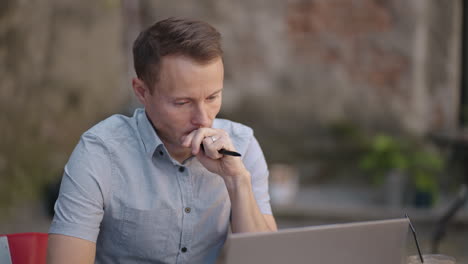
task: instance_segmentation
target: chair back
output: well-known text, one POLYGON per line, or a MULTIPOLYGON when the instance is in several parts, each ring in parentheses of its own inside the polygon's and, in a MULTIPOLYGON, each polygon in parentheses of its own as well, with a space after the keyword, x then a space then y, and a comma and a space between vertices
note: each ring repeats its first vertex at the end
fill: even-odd
MULTIPOLYGON (((0 235, 0 257, 6 257, 8 252, 4 252, 9 249, 9 255, 11 260, 10 264, 46 264, 47 244, 48 238, 48 234, 44 233, 18 233, 16 234, 12 234, 0 235), (7 245, 5 245, 5 242, 1 243, 3 241, 8 241, 7 245)), ((0 259, 3 262, 4 260, 7 264, 6 260, 0 259)))

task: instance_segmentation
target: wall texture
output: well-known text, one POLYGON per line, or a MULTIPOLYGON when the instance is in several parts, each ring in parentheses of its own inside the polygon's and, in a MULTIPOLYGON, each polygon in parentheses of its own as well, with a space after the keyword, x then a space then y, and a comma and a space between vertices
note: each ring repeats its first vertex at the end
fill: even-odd
POLYGON ((81 133, 103 117, 120 110, 129 98, 128 86, 123 83, 125 66, 122 55, 122 44, 121 9, 118 1, 66 1, 46 0, 42 1, 26 0, 4 0, 1 5, 0 14, 0 208, 14 200, 37 195, 39 187, 49 180, 58 177, 72 149, 77 142, 81 133))

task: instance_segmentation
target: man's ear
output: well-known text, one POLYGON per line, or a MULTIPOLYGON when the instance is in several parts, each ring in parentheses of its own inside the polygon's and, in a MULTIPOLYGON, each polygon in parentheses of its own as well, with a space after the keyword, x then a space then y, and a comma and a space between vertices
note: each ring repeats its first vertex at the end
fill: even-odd
POLYGON ((133 90, 137 98, 141 104, 146 105, 146 98, 149 94, 149 91, 143 81, 136 77, 132 79, 132 84, 133 90))

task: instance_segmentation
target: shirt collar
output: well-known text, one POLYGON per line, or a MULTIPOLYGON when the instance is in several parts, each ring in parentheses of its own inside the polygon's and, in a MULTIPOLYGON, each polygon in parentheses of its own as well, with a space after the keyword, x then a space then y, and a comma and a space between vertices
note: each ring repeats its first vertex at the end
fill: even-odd
POLYGON ((139 108, 135 112, 134 116, 136 116, 137 124, 141 139, 145 149, 146 153, 153 155, 156 150, 158 146, 162 145, 163 143, 157 134, 153 126, 148 118, 144 109, 139 108))

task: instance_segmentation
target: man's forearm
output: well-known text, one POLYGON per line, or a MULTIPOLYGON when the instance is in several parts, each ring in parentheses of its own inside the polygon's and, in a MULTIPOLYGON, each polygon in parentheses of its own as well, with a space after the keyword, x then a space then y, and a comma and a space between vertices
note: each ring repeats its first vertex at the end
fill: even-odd
POLYGON ((257 232, 276 231, 276 224, 273 218, 269 220, 265 219, 265 216, 261 213, 254 196, 251 183, 251 177, 249 173, 247 173, 240 177, 235 177, 237 179, 226 183, 227 189, 231 200, 232 216, 231 228, 234 233, 249 232, 257 232))

